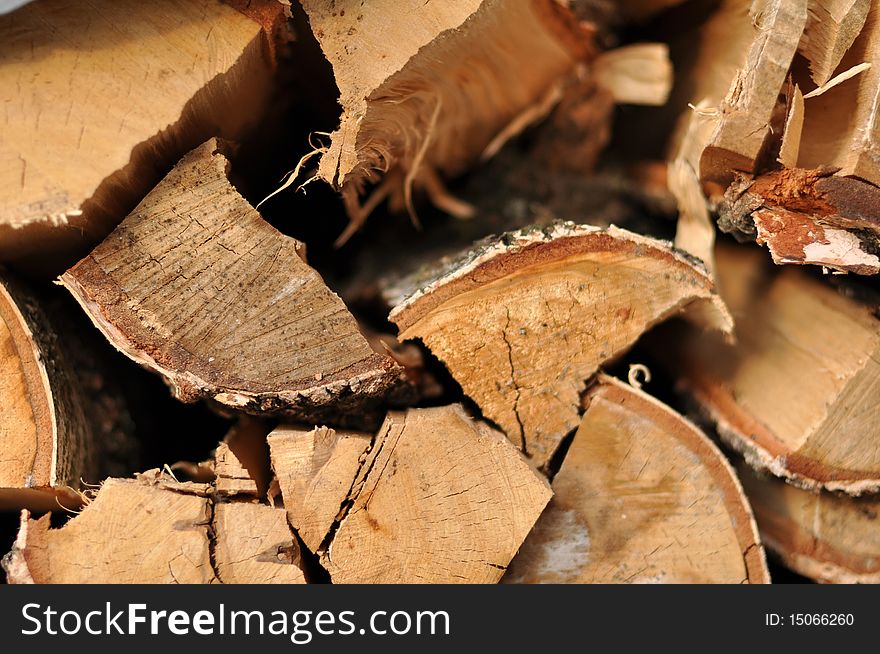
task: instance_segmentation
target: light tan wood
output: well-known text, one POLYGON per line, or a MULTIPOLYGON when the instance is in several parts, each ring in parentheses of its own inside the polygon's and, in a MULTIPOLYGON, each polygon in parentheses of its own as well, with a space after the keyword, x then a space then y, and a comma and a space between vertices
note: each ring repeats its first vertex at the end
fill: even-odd
POLYGON ((702 267, 672 249, 667 243, 642 237, 613 227, 606 229, 564 223, 542 230, 517 232, 487 242, 436 273, 433 279, 418 281, 418 290, 397 305, 390 317, 400 328, 400 339, 419 339, 445 364, 465 393, 479 405, 485 417, 493 421, 541 467, 552 457, 562 439, 579 425, 579 397, 587 380, 603 364, 627 350, 646 329, 673 315, 684 314, 708 326, 730 330, 730 319, 714 292, 713 282, 702 267))
POLYGON ((598 85, 610 91, 616 103, 655 106, 665 105, 671 89, 673 73, 667 45, 660 43, 639 43, 614 49, 597 56, 592 66, 592 71, 598 85))
POLYGON ((880 183, 880 166, 877 162, 880 124, 877 113, 880 94, 880 6, 871 2, 871 8, 861 32, 840 62, 838 70, 845 71, 867 62, 870 67, 819 95, 805 100, 804 136, 800 147, 798 166, 802 168, 815 168, 825 166, 837 169, 840 176, 853 176, 876 185, 880 183))
POLYGON ((101 245, 60 278, 112 344, 136 362, 163 375, 177 397, 187 402, 208 397, 222 404, 252 412, 284 412, 304 419, 337 418, 376 405, 388 388, 399 381, 401 373, 394 360, 374 352, 340 299, 326 287, 319 274, 303 261, 301 244, 273 229, 247 202, 227 180, 228 161, 213 138, 186 156, 101 245))
POLYGON ((877 496, 851 497, 846 495, 824 491, 809 491, 798 488, 775 477, 758 473, 745 464, 739 464, 738 469, 745 491, 754 510, 763 542, 786 566, 799 573, 821 583, 880 583, 880 530, 877 525, 880 506, 877 496))
POLYGON ((769 583, 769 576, 752 514, 730 465, 706 436, 674 411, 642 392, 604 375, 587 394, 585 415, 553 483, 554 497, 503 578, 508 583, 769 583))
POLYGON ((876 401, 880 370, 880 323, 869 309, 791 267, 773 275, 760 267, 760 252, 739 249, 721 249, 717 252, 721 290, 737 320, 737 345, 733 347, 693 335, 677 337, 675 349, 669 343, 654 350, 667 354, 663 359, 716 424, 723 439, 743 453, 750 464, 801 485, 858 494, 880 490, 880 454, 873 441, 878 431, 876 401))
POLYGON ((290 523, 308 548, 314 553, 320 549, 346 501, 372 440, 372 435, 352 432, 339 432, 326 427, 317 427, 312 430, 283 426, 274 430, 268 438, 273 468, 281 490, 290 523))
MULTIPOLYGON (((496 583, 552 495, 546 480, 533 470, 503 435, 466 415, 459 405, 390 413, 371 447, 349 479, 349 486, 321 553, 321 564, 328 570, 334 583, 496 583)), ((285 506, 296 502, 285 494, 285 506)), ((278 467, 279 459, 275 459, 277 474, 284 476, 278 467)), ((321 472, 313 478, 319 484, 321 472)), ((275 446, 282 440, 273 436, 275 446)))
POLYGON ((808 20, 798 48, 799 52, 809 61, 812 80, 818 85, 824 84, 831 78, 846 52, 862 30, 871 5, 871 0, 808 0, 808 20))
POLYGON ((272 476, 269 461, 269 453, 266 437, 271 428, 265 422, 249 416, 241 416, 215 452, 213 465, 216 492, 223 497, 241 496, 253 498, 264 498, 270 485, 272 476))
POLYGON ((303 572, 299 566, 299 549, 288 526, 285 510, 254 503, 234 502, 217 504, 214 508, 213 528, 216 540, 214 559, 219 580, 226 584, 306 584, 303 572))
POLYGON ((184 153, 215 134, 238 139, 257 119, 270 89, 270 67, 264 56, 260 25, 217 0, 100 1, 44 0, 0 18, 0 87, 5 88, 4 119, 0 124, 0 260, 58 272, 105 236, 184 153))
POLYGON ((208 499, 193 492, 174 489, 172 484, 156 484, 141 480, 108 479, 102 485, 96 496, 80 513, 61 528, 51 529, 49 515, 33 521, 23 510, 20 531, 12 551, 4 561, 8 582, 15 583, 210 583, 216 580, 211 564, 208 533, 211 513, 208 499))
POLYGON ((522 129, 529 123, 520 118, 533 107, 539 106, 591 48, 591 31, 579 24, 565 7, 551 0, 502 1, 498 0, 463 0, 425 3, 421 0, 375 0, 365 4, 355 0, 343 0, 330 4, 321 0, 306 0, 303 4, 313 30, 334 71, 344 114, 320 161, 318 176, 343 191, 355 227, 361 223, 377 200, 391 194, 393 206, 411 208, 412 187, 430 185, 440 176, 455 176, 477 161, 488 146, 497 149, 496 135, 503 133, 509 138, 517 131, 506 128, 515 123, 522 129), (384 177, 386 181, 375 197, 361 205, 358 199, 367 184, 384 177))

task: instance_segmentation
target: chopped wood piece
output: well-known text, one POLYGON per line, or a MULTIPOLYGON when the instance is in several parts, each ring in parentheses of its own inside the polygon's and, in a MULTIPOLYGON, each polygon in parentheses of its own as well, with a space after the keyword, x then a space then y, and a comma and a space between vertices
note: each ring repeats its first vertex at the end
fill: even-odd
POLYGON ((660 43, 641 43, 618 48, 599 55, 592 66, 598 85, 610 91, 616 103, 660 106, 666 102, 671 88, 673 72, 667 45, 660 43))
POLYGON ((799 45, 798 50, 810 63, 811 77, 816 84, 821 86, 830 79, 844 55, 861 31, 867 17, 871 4, 871 0, 809 0, 807 23, 799 45))
POLYGON ((218 579, 226 584, 306 584, 303 572, 299 566, 299 549, 288 525, 285 511, 260 504, 234 502, 217 504, 214 510, 214 529, 216 541, 214 557, 218 579))
POLYGON ((318 552, 346 500, 372 440, 372 435, 349 432, 338 432, 326 427, 317 427, 311 431, 294 427, 282 426, 273 431, 268 438, 272 464, 281 489, 290 523, 310 551, 318 552))
POLYGON ((824 167, 836 169, 838 175, 855 177, 880 186, 880 121, 878 101, 880 97, 880 5, 874 2, 871 7, 862 31, 840 62, 838 70, 847 71, 865 63, 870 64, 869 68, 815 97, 805 100, 804 135, 800 147, 797 165, 806 169, 824 167))
POLYGON ((60 278, 111 343, 136 362, 163 375, 177 397, 187 402, 209 397, 222 404, 252 412, 280 412, 306 419, 357 419, 360 411, 378 403, 389 388, 400 380, 400 368, 389 358, 375 353, 358 330, 355 320, 318 274, 301 259, 301 244, 275 230, 240 196, 227 179, 228 162, 214 138, 187 155, 102 244, 60 278))
POLYGON ((800 574, 822 583, 880 583, 880 530, 878 526, 880 502, 876 496, 855 498, 825 491, 814 492, 797 488, 777 478, 757 473, 746 465, 739 465, 738 470, 746 493, 753 508, 764 544, 788 567, 800 574))
MULTIPOLYGON (((366 456, 359 456, 359 467, 352 467, 350 457, 335 467, 349 470, 348 487, 341 503, 334 507, 339 513, 321 552, 321 561, 335 583, 496 583, 552 495, 548 485, 502 434, 467 416, 459 405, 389 414, 366 456)), ((273 460, 280 479, 285 479, 283 449, 291 449, 295 439, 305 435, 273 435, 273 460)), ((317 489, 325 476, 335 495, 338 476, 325 466, 312 476, 312 488, 317 489)), ((364 441, 338 439, 328 461, 344 457, 339 444, 359 450, 364 441)), ((286 507, 295 505, 297 485, 289 482, 284 490, 286 507)))
POLYGON ((804 97, 797 85, 792 85, 788 98, 789 106, 781 142, 778 160, 782 165, 788 168, 796 167, 803 130, 804 112, 804 97))
POLYGON ((814 264, 865 275, 880 273, 880 188, 855 179, 836 176, 831 169, 808 170, 789 168, 762 175, 752 180, 744 177, 730 186, 720 207, 719 225, 723 230, 754 237, 758 243, 766 245, 777 264, 814 264))
POLYGON ((209 549, 210 506, 207 498, 195 494, 170 490, 171 484, 152 484, 145 481, 108 479, 91 502, 85 506, 80 514, 58 529, 50 528, 50 515, 31 521, 28 511, 23 511, 20 531, 13 549, 2 562, 11 583, 208 583, 216 581, 211 564, 209 549))
POLYGON ((578 22, 566 7, 551 0, 505 2, 498 0, 470 0, 426 3, 422 0, 375 0, 366 4, 353 0, 340 0, 331 5, 323 0, 305 0, 303 4, 314 32, 334 71, 343 111, 341 121, 321 159, 317 175, 343 191, 355 227, 365 219, 371 205, 384 195, 393 194, 392 204, 411 209, 411 187, 430 185, 436 176, 456 176, 478 160, 486 148, 503 132, 508 138, 516 133, 508 125, 528 126, 522 115, 542 116, 532 108, 546 105, 546 99, 580 60, 592 51, 592 29, 578 22), (378 170, 388 178, 362 206, 358 200, 367 183, 378 181, 378 170))
POLYGON ((612 227, 605 229, 562 222, 544 230, 527 230, 488 240, 429 279, 417 279, 418 289, 399 303, 389 318, 400 327, 400 339, 420 339, 447 367, 466 394, 479 405, 483 415, 494 422, 541 467, 552 457, 562 439, 579 425, 579 395, 599 366, 627 350, 646 329, 670 316, 683 313, 708 326, 729 331, 731 322, 704 269, 662 242, 612 227))
POLYGON ((80 323, 71 323, 65 309, 50 292, 38 292, 6 273, 0 271, 0 452, 0 510, 28 508, 35 511, 57 510, 62 506, 75 509, 82 502, 76 491, 83 481, 97 482, 107 474, 135 463, 138 447, 133 438, 133 427, 124 398, 107 381, 102 359, 87 334, 79 334, 80 323))
POLYGON ((258 498, 265 498, 272 476, 269 460, 269 453, 266 437, 270 429, 263 421, 247 416, 242 416, 227 435, 223 443, 218 446, 214 458, 215 487, 218 494, 225 497, 243 495, 258 498))
POLYGON ((553 481, 554 498, 513 561, 504 581, 512 583, 769 583, 769 576, 752 514, 731 466, 708 438, 688 421, 647 394, 603 375, 585 398, 587 410, 559 472, 553 481))
POLYGON ((692 335, 665 335, 654 350, 715 423, 722 438, 743 454, 752 466, 772 472, 801 486, 859 494, 880 490, 880 453, 871 436, 877 433, 876 396, 880 383, 880 323, 870 310, 791 267, 772 276, 760 268, 760 253, 736 248, 717 251, 719 277, 723 295, 737 318, 736 347, 692 335))
POLYGON ((260 25, 217 0, 96 1, 44 0, 0 18, 0 87, 6 89, 5 116, 0 129, 0 261, 42 268, 55 275, 82 256, 124 217, 181 155, 215 134, 237 140, 257 120, 271 88, 271 71, 264 55, 260 25))

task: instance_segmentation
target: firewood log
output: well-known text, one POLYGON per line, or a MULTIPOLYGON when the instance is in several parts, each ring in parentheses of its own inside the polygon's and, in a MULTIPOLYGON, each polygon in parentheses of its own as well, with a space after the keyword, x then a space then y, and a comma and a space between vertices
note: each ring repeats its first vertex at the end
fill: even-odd
POLYGON ((212 139, 187 155, 141 203, 94 251, 60 278, 111 344, 141 365, 162 375, 180 400, 189 401, 206 398, 237 409, 254 412, 282 412, 301 419, 339 420, 365 416, 400 379, 401 371, 392 359, 374 352, 341 301, 303 259, 302 244, 276 231, 242 198, 227 178, 228 162, 218 142, 212 139))
POLYGON ((717 426, 720 436, 733 448, 742 452, 750 465, 772 473, 805 488, 844 491, 854 495, 880 490, 880 453, 873 442, 877 431, 874 409, 874 396, 880 377, 877 351, 880 346, 880 323, 871 310, 791 267, 773 276, 754 259, 761 253, 725 248, 717 251, 721 290, 737 321, 735 346, 692 335, 670 334, 653 350, 666 355, 659 358, 680 381, 681 386, 717 426))
POLYGON ((552 495, 546 481, 534 471, 502 434, 467 416, 459 405, 390 413, 372 441, 359 434, 335 434, 322 428, 311 431, 278 430, 270 438, 273 466, 279 480, 291 523, 309 544, 320 543, 316 551, 334 583, 496 583, 552 495))
POLYGON ((0 18, 0 84, 8 93, 0 135, 0 261, 55 275, 83 255, 118 223, 183 154, 214 135, 239 139, 257 119, 271 89, 271 72, 260 24, 217 0, 99 1, 42 0, 0 18))
POLYGON ((649 327, 673 315, 685 313, 698 322, 722 330, 730 330, 731 322, 704 269, 662 242, 611 227, 606 230, 563 223, 541 230, 526 230, 487 241, 445 267, 412 281, 418 289, 404 295, 389 317, 400 327, 400 339, 420 339, 447 367, 466 394, 478 404, 484 416, 499 426, 540 467, 550 460, 562 439, 579 424, 579 395, 599 366, 624 352, 649 327))
POLYGON ((844 494, 825 491, 810 491, 798 488, 771 475, 757 473, 749 465, 740 464, 738 469, 744 488, 754 512, 764 545, 787 566, 800 574, 822 583, 880 583, 880 530, 878 526, 880 503, 876 495, 855 498, 844 494))
POLYGON ((76 507, 81 503, 77 491, 83 483, 96 483, 109 474, 124 472, 127 466, 136 465, 140 448, 133 436, 134 427, 127 400, 114 385, 117 380, 100 351, 101 343, 82 331, 84 325, 70 316, 70 306, 63 305, 47 290, 39 290, 6 273, 0 273, 0 446, 3 452, 0 463, 0 509, 58 510, 62 507, 76 507))
POLYGON ((770 581, 752 513, 731 467, 710 440, 692 424, 647 394, 603 375, 585 397, 586 412, 553 484, 554 497, 505 575, 507 583, 766 583, 770 581))

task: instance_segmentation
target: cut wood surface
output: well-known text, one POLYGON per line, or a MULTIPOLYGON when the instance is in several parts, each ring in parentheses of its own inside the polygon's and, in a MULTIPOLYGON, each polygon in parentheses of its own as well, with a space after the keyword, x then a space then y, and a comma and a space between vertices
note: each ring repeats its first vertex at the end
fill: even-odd
POLYGON ((0 272, 0 452, 0 509, 58 510, 61 504, 75 508, 81 501, 74 491, 85 481, 96 483, 119 465, 132 464, 126 457, 137 450, 125 401, 102 377, 101 359, 90 340, 77 333, 79 323, 72 323, 50 295, 38 292, 6 273, 0 272))
POLYGON ((871 5, 871 0, 809 0, 807 23, 798 48, 800 53, 809 61, 811 76, 816 85, 820 86, 830 80, 845 54, 862 30, 871 5))
POLYGON ((273 476, 269 464, 269 453, 266 436, 270 429, 263 421, 249 416, 241 416, 215 452, 213 465, 216 491, 221 496, 243 496, 255 498, 265 498, 273 476))
POLYGON ((502 434, 467 416, 459 405, 390 413, 371 444, 360 436, 335 434, 321 428, 310 433, 281 430, 270 436, 273 463, 294 528, 298 519, 311 543, 321 541, 320 560, 335 583, 496 583, 551 496, 549 486, 502 434), (304 477, 295 480, 288 470, 304 477))
POLYGON ((418 289, 399 303, 389 317, 400 327, 400 339, 420 339, 447 367, 467 395, 479 405, 483 415, 494 422, 541 467, 553 456, 561 440, 579 425, 579 395, 599 366, 624 352, 648 328, 670 316, 683 313, 705 325, 729 331, 731 321, 703 267, 672 249, 667 243, 642 237, 613 227, 605 229, 563 223, 541 230, 526 230, 487 241, 427 279, 416 280, 418 289))
POLYGON ((400 379, 400 370, 393 360, 372 350, 341 300, 327 288, 319 274, 304 262, 301 244, 275 230, 242 198, 227 179, 228 162, 213 138, 186 156, 102 244, 60 279, 114 346, 140 364, 161 374, 182 401, 208 398, 240 410, 285 412, 306 419, 319 417, 328 410, 334 418, 346 414, 346 406, 364 411, 400 379))
POLYGON ((91 502, 83 508, 80 514, 58 529, 51 528, 49 514, 35 521, 23 510, 20 531, 13 550, 3 561, 9 583, 210 583, 215 581, 209 550, 210 505, 207 498, 194 492, 184 492, 141 480, 108 479, 91 502))
POLYGON ((354 227, 364 220, 374 204, 391 193, 397 206, 411 208, 412 185, 436 186, 436 176, 455 176, 477 161, 489 145, 497 150, 499 134, 509 137, 530 123, 523 116, 543 117, 535 108, 546 105, 565 77, 592 49, 591 30, 577 21, 567 8, 551 0, 508 2, 496 0, 472 0, 450 3, 426 3, 421 0, 377 0, 366 4, 353 0, 328 3, 322 0, 305 0, 303 4, 314 32, 334 72, 343 111, 341 121, 321 159, 318 175, 344 192, 354 227), (378 170, 387 180, 363 206, 358 200, 368 182, 379 182, 378 170))
POLYGON ((769 575, 753 518, 740 485, 726 459, 702 432, 669 408, 644 393, 604 375, 585 397, 586 412, 553 484, 554 497, 504 576, 508 583, 769 583, 769 575))
POLYGON ((214 558, 218 579, 224 584, 305 584, 305 577, 299 566, 299 549, 288 525, 285 510, 260 504, 241 502, 217 504, 214 509, 213 527, 216 540, 214 558))
POLYGON ((740 465, 738 469, 746 493, 753 508, 764 544, 773 553, 789 568, 816 581, 826 583, 880 583, 880 530, 878 523, 880 512, 880 501, 875 495, 855 498, 839 493, 803 490, 774 477, 757 473, 746 465, 740 465))
POLYGON ((352 432, 338 432, 330 428, 320 427, 310 430, 294 427, 282 426, 273 431, 268 438, 273 468, 281 490, 290 523, 308 548, 316 553, 321 547, 346 500, 372 441, 372 435, 352 432))
POLYGON ((5 118, 0 127, 0 261, 59 273, 108 233, 183 154, 213 135, 238 139, 258 117, 270 87, 270 68, 264 54, 260 25, 217 0, 101 1, 41 0, 0 18, 0 86, 6 90, 5 118))
POLYGON ((865 307, 790 267, 773 276, 760 266, 760 252, 748 256, 741 250, 720 249, 717 253, 721 290, 736 319, 737 346, 730 346, 709 338, 675 337, 676 347, 656 347, 671 370, 716 424, 723 439, 743 453, 750 464, 803 486, 860 493, 880 490, 880 452, 874 440, 878 430, 875 398, 880 380, 880 321, 865 307))

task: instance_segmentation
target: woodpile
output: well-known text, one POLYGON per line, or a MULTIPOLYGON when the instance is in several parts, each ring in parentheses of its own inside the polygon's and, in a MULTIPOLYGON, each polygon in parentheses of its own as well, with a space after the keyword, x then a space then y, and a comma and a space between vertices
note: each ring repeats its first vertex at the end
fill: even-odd
POLYGON ((162 0, 158 2, 35 0, 0 14, 0 82, 8 92, 0 136, 0 520, 10 534, 1 563, 8 583, 767 583, 803 577, 823 584, 880 582, 880 426, 874 412, 880 384, 880 138, 878 131, 880 0, 455 0, 435 4, 414 0, 162 0), (202 411, 184 431, 169 407, 202 411), (139 376, 165 382, 145 391, 139 376))

